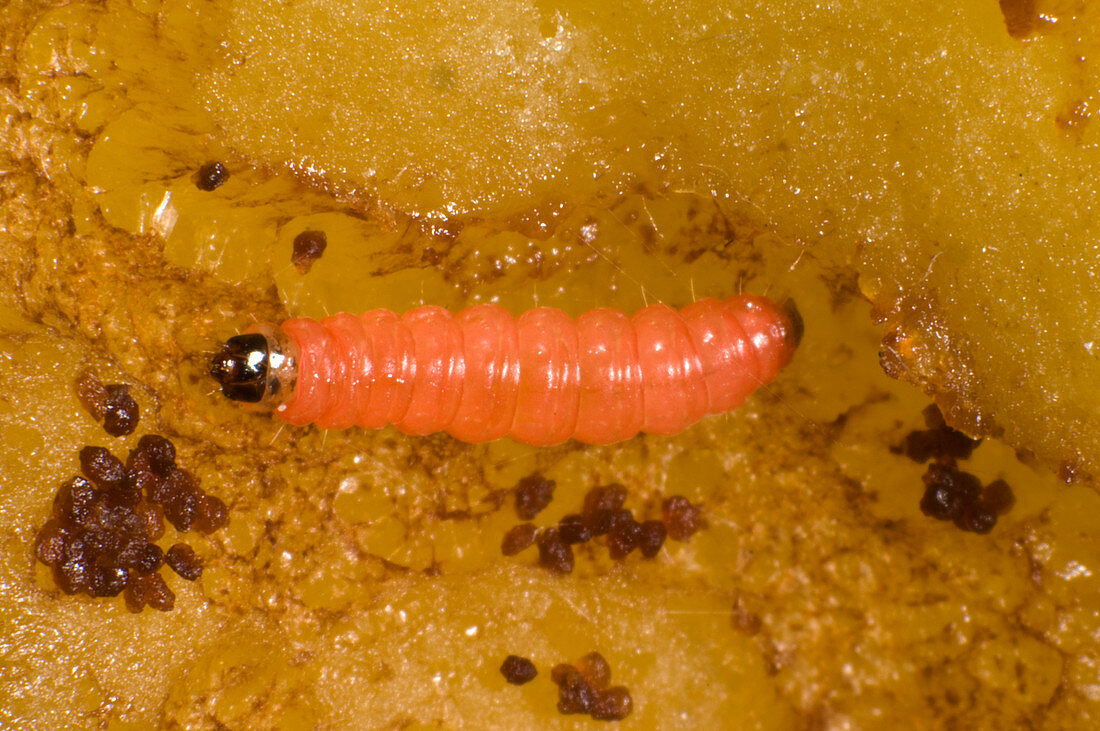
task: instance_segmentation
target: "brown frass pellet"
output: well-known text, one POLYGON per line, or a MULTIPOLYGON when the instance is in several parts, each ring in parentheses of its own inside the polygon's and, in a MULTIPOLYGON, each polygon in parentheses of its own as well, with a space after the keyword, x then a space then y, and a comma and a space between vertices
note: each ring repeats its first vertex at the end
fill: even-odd
POLYGON ((1014 494, 1008 483, 1003 479, 999 479, 987 484, 982 493, 982 504, 985 509, 995 515, 1003 515, 1008 513, 1015 504, 1014 494))
POLYGON ((107 409, 109 397, 106 387, 100 381, 96 375, 86 368, 78 374, 74 385, 77 396, 82 405, 96 421, 102 421, 107 409))
POLYGON ((532 661, 524 657, 513 655, 508 655, 500 667, 500 671, 508 683, 515 685, 523 685, 533 680, 537 675, 537 669, 532 661))
POLYGON ((193 525, 196 530, 205 534, 209 534, 228 525, 229 520, 228 509, 225 503, 220 498, 200 492, 200 496, 197 515, 193 525))
POLYGON ((176 451, 172 442, 165 438, 158 435, 144 435, 139 439, 136 449, 131 451, 127 466, 129 470, 142 471, 147 471, 159 477, 167 477, 175 468, 176 451))
POLYGON ((189 581, 194 581, 201 576, 203 565, 201 561, 190 546, 184 543, 177 543, 170 547, 165 556, 165 561, 171 569, 183 578, 189 581))
POLYGON ((112 597, 123 593, 127 608, 137 613, 146 606, 165 611, 174 607, 175 596, 157 571, 166 563, 184 579, 196 580, 202 572, 202 563, 188 544, 177 543, 166 554, 155 542, 164 534, 164 514, 180 531, 199 523, 210 529, 224 525, 229 518, 223 502, 202 492, 193 476, 175 466, 175 446, 162 437, 146 436, 130 454, 125 465, 105 448, 90 446, 80 450, 81 469, 85 476, 73 477, 59 488, 53 503, 53 515, 38 532, 35 543, 35 557, 53 570, 56 586, 67 594, 84 593, 94 597, 112 597))
POLYGON ((208 192, 215 190, 228 180, 230 173, 221 162, 212 161, 203 165, 195 174, 194 181, 197 188, 203 191, 208 192))
POLYGON ((922 478, 927 488, 920 504, 921 509, 927 516, 942 520, 952 520, 961 510, 964 503, 976 501, 981 493, 981 483, 975 476, 960 471, 952 464, 945 465, 932 462, 922 478))
POLYGON ((582 516, 578 514, 571 514, 565 516, 559 521, 558 526, 559 535, 564 542, 568 544, 576 544, 588 542, 592 537, 591 531, 584 521, 582 516))
POLYGON ((294 239, 291 257, 291 261, 299 273, 303 275, 307 274, 313 266, 314 262, 321 258, 327 246, 327 237, 324 231, 316 230, 306 230, 298 234, 294 239))
POLYGON ((556 482, 545 478, 541 473, 534 473, 521 479, 515 489, 515 509, 518 516, 523 520, 530 521, 551 503, 556 482))
POLYGON ((1004 480, 995 480, 983 489, 977 477, 959 469, 952 460, 946 463, 932 462, 923 477, 926 487, 920 502, 920 509, 926 515, 938 520, 951 521, 961 530, 982 534, 990 533, 996 523, 997 517, 1010 509, 1014 501, 1011 489, 1004 480))
POLYGON ((163 510, 160 506, 154 503, 146 502, 142 502, 135 507, 135 511, 143 521, 144 530, 149 540, 154 541, 159 540, 165 533, 163 510))
POLYGON ((979 442, 970 438, 958 431, 946 427, 938 430, 914 431, 907 435, 902 449, 905 455, 915 462, 923 462, 933 459, 968 459, 979 442))
POLYGON ((601 536, 609 534, 620 524, 634 521, 633 514, 628 509, 598 509, 592 517, 586 518, 586 524, 589 528, 593 536, 601 536))
POLYGON ((104 413, 103 422, 105 431, 112 436, 125 436, 133 433, 137 427, 140 417, 138 405, 129 392, 129 387, 122 384, 112 384, 106 386, 108 397, 107 406, 104 413))
POLYGON ((79 453, 79 459, 83 475, 100 487, 107 488, 116 488, 121 486, 125 477, 125 466, 110 451, 103 447, 85 446, 79 453))
POLYGON ((118 566, 102 566, 91 564, 87 592, 91 597, 113 597, 119 595, 124 590, 129 579, 129 575, 126 568, 118 566))
POLYGON ((667 531, 668 537, 678 541, 685 541, 702 527, 704 523, 701 508, 693 504, 682 496, 673 496, 664 500, 662 504, 662 518, 667 531))
POLYGON ((596 700, 596 690, 578 670, 572 666, 564 663, 554 667, 552 671, 552 680, 559 686, 559 699, 557 707, 561 714, 588 714, 596 700))
POLYGON ((38 560, 48 566, 53 566, 60 562, 64 555, 68 544, 68 530, 64 528, 56 518, 50 518, 36 536, 35 551, 38 560))
POLYGON ((638 546, 640 539, 641 527, 627 510, 622 512, 628 512, 626 517, 616 522, 608 533, 606 540, 610 557, 615 560, 623 560, 638 546))
POLYGON ((900 447, 891 448, 895 452, 900 452, 916 462, 925 462, 933 459, 943 462, 968 459, 976 446, 980 445, 980 440, 973 439, 947 425, 942 414, 936 405, 932 404, 922 411, 927 430, 915 430, 909 433, 900 447))
POLYGON ((65 524, 80 525, 88 520, 91 504, 96 496, 96 489, 92 483, 81 477, 73 477, 61 487, 55 496, 54 505, 54 514, 65 524))
POLYGON ((142 573, 149 573, 158 569, 165 563, 165 552, 156 544, 151 542, 147 540, 132 540, 127 547, 119 555, 119 563, 127 568, 134 569, 142 573))
POLYGON ((54 502, 54 515, 39 532, 36 542, 36 556, 43 563, 53 568, 57 585, 68 594, 83 592, 96 597, 114 596, 121 593, 133 576, 159 569, 163 557, 160 549, 152 543, 146 532, 146 521, 134 510, 140 498, 122 488, 94 484, 83 478, 75 477, 61 487, 54 502))
POLYGON ((564 542, 556 528, 548 528, 539 532, 537 539, 539 551, 539 565, 559 573, 571 573, 574 567, 574 556, 571 546, 564 542))
POLYGON ((196 493, 198 489, 198 481, 186 469, 177 469, 165 477, 159 477, 147 468, 143 471, 138 472, 136 479, 145 485, 147 498, 151 501, 160 504, 165 505, 177 496, 186 493, 196 493))
POLYGON ((607 687, 611 677, 610 665, 598 652, 592 652, 573 665, 562 663, 552 669, 551 678, 559 689, 558 711, 564 714, 588 714, 593 720, 622 720, 632 712, 632 699, 628 689, 622 686, 607 687))
POLYGON ((921 413, 926 427, 930 430, 937 430, 947 428, 947 424, 939 407, 934 402, 925 407, 921 413))
POLYGON ((986 534, 991 532, 996 523, 997 516, 993 513, 986 510, 978 500, 964 502, 960 507, 960 511, 954 516, 953 522, 959 529, 979 534, 986 534))
POLYGON ((132 580, 127 585, 124 597, 128 610, 135 613, 139 612, 147 605, 160 611, 169 611, 174 608, 175 595, 170 589, 158 573, 149 573, 132 580))
POLYGON ((935 486, 940 485, 945 487, 957 496, 967 499, 975 499, 980 496, 982 489, 981 481, 975 476, 962 471, 953 465, 944 465, 933 463, 928 466, 923 478, 926 486, 935 486))
POLYGON ((534 543, 538 529, 532 523, 523 523, 513 527, 506 532, 502 540, 501 551, 504 556, 513 556, 523 551, 534 543))
POLYGON ((949 427, 937 406, 933 404, 924 409, 922 413, 927 429, 910 432, 901 446, 892 448, 895 453, 901 452, 914 461, 930 463, 923 477, 925 489, 919 503, 921 512, 934 519, 953 522, 959 529, 980 534, 990 533, 999 517, 1011 509, 1014 499, 1010 486, 1003 480, 995 480, 984 488, 977 477, 959 468, 958 462, 969 458, 980 443, 949 427))
POLYGON ((189 531, 199 516, 201 499, 197 480, 185 470, 178 469, 169 476, 162 485, 162 490, 158 491, 153 499, 163 505, 165 518, 180 532, 189 531))
POLYGON ((624 485, 616 483, 593 487, 586 494, 582 510, 582 516, 587 522, 592 520, 600 511, 616 511, 622 508, 627 496, 627 491, 624 485))
POLYGON ((103 385, 95 374, 86 368, 78 374, 74 385, 78 399, 91 416, 98 421, 102 421, 105 431, 112 436, 125 436, 131 434, 136 429, 140 417, 138 405, 129 392, 129 386, 122 384, 103 385))
POLYGON ((609 663, 599 652, 594 651, 587 654, 575 663, 574 667, 586 678, 591 685, 598 689, 606 688, 611 678, 611 671, 609 663))
POLYGON ((628 689, 622 686, 615 686, 598 692, 595 699, 590 708, 590 715, 593 720, 614 721, 625 719, 632 712, 632 698, 628 689))
POLYGON ((638 539, 638 547, 645 558, 654 558, 660 550, 665 540, 667 534, 667 530, 663 522, 658 520, 647 520, 641 524, 638 539))

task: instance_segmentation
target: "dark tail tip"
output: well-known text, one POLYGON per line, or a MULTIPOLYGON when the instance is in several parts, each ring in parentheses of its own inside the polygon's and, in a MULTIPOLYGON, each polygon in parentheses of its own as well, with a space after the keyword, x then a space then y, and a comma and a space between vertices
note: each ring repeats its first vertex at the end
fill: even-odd
POLYGON ((792 299, 787 299, 782 303, 781 307, 787 315, 790 321, 791 327, 788 338, 795 348, 800 344, 804 333, 804 321, 795 303, 792 299))

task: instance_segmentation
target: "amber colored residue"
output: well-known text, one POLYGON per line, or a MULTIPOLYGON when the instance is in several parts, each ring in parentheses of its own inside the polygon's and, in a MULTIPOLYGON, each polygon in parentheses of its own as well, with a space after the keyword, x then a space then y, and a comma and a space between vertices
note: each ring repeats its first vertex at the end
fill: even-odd
POLYGON ((1056 122, 1060 129, 1068 133, 1076 135, 1080 135, 1092 117, 1092 110, 1090 109, 1089 100, 1085 100, 1074 103, 1056 117, 1056 122))
POLYGON ((1037 13, 1035 0, 1000 0, 1000 6, 1009 34, 1014 38, 1020 39, 1025 38, 1033 33, 1039 18, 1037 13))

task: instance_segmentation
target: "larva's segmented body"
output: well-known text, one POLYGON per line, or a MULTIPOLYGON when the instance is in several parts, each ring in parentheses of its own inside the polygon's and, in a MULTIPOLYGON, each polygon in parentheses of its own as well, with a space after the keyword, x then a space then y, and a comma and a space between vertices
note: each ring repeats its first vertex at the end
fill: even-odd
POLYGON ((797 315, 765 298, 745 295, 725 300, 703 299, 679 311, 663 305, 648 306, 631 317, 612 309, 594 309, 574 320, 557 308, 535 308, 516 318, 497 305, 478 305, 454 314, 440 307, 421 307, 400 315, 377 309, 360 316, 342 313, 321 320, 291 319, 279 326, 261 325, 230 341, 213 362, 211 370, 228 396, 274 408, 281 419, 293 425, 315 424, 327 428, 379 428, 390 423, 406 434, 421 435, 444 431, 465 442, 483 442, 506 437, 532 445, 553 445, 571 438, 589 444, 613 443, 641 433, 675 435, 708 414, 726 412, 738 406, 757 387, 770 381, 792 356, 800 333, 797 315), (265 360, 256 372, 236 369, 244 361, 257 362, 262 337, 265 360))

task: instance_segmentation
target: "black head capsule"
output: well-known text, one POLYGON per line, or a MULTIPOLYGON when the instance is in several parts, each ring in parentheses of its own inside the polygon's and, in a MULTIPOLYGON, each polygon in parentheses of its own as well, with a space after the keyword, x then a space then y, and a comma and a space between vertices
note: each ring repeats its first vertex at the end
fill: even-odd
POLYGON ((279 329, 269 325, 259 325, 254 331, 231 337, 211 359, 209 373, 221 386, 222 393, 231 400, 254 405, 262 410, 273 409, 291 397, 296 380, 297 349, 279 329))
POLYGON ((231 337, 211 360, 209 371, 211 376, 221 384, 222 392, 229 399, 250 403, 257 403, 261 401, 265 393, 268 370, 268 347, 267 338, 258 332, 231 337))

